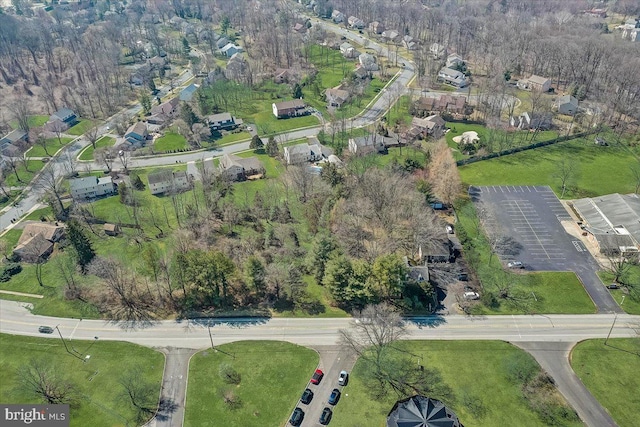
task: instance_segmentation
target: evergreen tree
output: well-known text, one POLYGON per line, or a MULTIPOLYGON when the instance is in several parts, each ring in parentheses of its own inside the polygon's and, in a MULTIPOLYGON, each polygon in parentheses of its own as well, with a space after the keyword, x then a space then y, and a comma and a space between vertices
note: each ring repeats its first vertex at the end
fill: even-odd
POLYGON ((180 117, 189 127, 190 130, 194 124, 199 122, 199 118, 194 112, 191 106, 186 103, 182 103, 180 110, 180 117))
POLYGON ((135 190, 139 191, 143 191, 146 187, 144 183, 139 176, 139 175, 135 174, 137 175, 132 175, 131 180, 132 186, 135 190))
POLYGON ((254 135, 251 140, 249 148, 255 150, 260 150, 264 148, 264 145, 261 139, 258 135, 254 135))
POLYGON ((248 285, 252 288, 259 294, 260 294, 264 291, 266 283, 265 280, 265 268, 258 258, 254 256, 250 256, 245 263, 245 274, 248 285))
POLYGON ((95 252, 85 231, 81 224, 77 220, 73 219, 67 223, 68 238, 70 243, 74 250, 77 263, 80 267, 82 274, 86 273, 87 266, 88 266, 95 256, 95 252))
POLYGON ((152 105, 151 98, 146 90, 142 90, 139 97, 139 100, 145 115, 149 113, 151 109, 152 105))
POLYGON ((296 83, 293 88, 293 96, 294 98, 299 99, 303 97, 302 89, 300 85, 301 84, 296 83))
POLYGON ((274 137, 273 136, 269 137, 268 142, 266 148, 267 154, 272 157, 276 157, 278 155, 279 151, 277 143, 274 137))

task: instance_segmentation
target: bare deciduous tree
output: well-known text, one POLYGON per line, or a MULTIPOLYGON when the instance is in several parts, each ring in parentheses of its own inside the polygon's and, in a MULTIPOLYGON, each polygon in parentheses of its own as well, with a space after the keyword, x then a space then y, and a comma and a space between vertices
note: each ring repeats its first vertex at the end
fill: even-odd
POLYGON ((48 404, 73 404, 76 399, 76 387, 69 381, 60 374, 65 370, 56 368, 51 362, 44 359, 32 359, 25 365, 18 369, 19 386, 25 393, 33 396, 48 404))

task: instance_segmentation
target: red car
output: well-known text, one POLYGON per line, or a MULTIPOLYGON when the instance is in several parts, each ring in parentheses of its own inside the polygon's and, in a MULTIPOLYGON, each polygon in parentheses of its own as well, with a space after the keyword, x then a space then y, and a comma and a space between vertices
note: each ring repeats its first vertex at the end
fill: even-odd
POLYGON ((310 381, 311 383, 316 385, 320 383, 324 375, 323 371, 319 369, 316 369, 310 381))

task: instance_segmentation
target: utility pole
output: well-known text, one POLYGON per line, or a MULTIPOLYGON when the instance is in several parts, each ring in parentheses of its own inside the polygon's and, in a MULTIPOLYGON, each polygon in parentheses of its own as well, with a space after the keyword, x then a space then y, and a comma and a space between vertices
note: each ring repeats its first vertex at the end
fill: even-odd
POLYGON ((614 319, 612 325, 605 341, 604 345, 607 345, 608 340, 611 334, 616 322, 617 318, 617 312, 614 317, 614 319))

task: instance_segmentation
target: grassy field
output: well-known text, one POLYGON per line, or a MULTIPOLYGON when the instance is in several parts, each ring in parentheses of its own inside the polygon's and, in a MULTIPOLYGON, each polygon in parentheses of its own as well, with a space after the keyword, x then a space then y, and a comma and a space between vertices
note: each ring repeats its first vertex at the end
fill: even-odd
POLYGON ((46 152, 44 147, 38 144, 31 146, 33 147, 26 152, 26 157, 46 157, 54 155, 57 151, 71 142, 74 139, 70 137, 61 137, 59 141, 55 136, 54 138, 48 138, 46 141, 46 152))
MULTIPOLYGON (((28 124, 30 128, 34 128, 44 126, 49 119, 50 116, 44 115, 33 115, 28 117, 28 124)), ((18 120, 11 120, 9 124, 13 130, 18 128, 18 120)))
POLYGON ((240 141, 247 140, 251 140, 251 134, 245 130, 241 132, 233 133, 228 133, 224 135, 220 138, 214 140, 213 145, 217 146, 221 146, 231 144, 240 141))
POLYGON ((482 161, 460 167, 460 173, 463 183, 477 185, 549 185, 557 194, 561 194, 561 183, 559 178, 553 176, 557 174, 557 163, 562 159, 570 159, 575 162, 576 172, 573 181, 569 183, 565 198, 573 198, 588 197, 616 192, 623 193, 632 193, 635 189, 631 167, 638 163, 637 158, 625 147, 618 145, 603 147, 592 144, 593 137, 586 139, 578 139, 554 145, 526 151, 494 159, 482 161))
POLYGON ((640 389, 640 345, 640 339, 609 339, 606 346, 603 339, 594 339, 581 342, 574 348, 571 354, 571 365, 578 376, 594 396, 607 410, 620 427, 630 427, 637 426, 640 415, 640 389))
MULTIPOLYGON (((111 147, 115 143, 115 139, 107 136, 103 136, 96 141, 96 149, 107 147, 111 147)), ((79 160, 90 161, 94 159, 94 146, 90 145, 83 150, 79 156, 79 160)))
MULTIPOLYGON (((640 315, 640 299, 636 298, 634 294, 630 294, 627 289, 619 289, 615 290, 609 290, 615 300, 620 304, 624 311, 630 314, 640 315)), ((640 284, 640 266, 636 265, 632 265, 624 276, 619 282, 630 284, 640 284)), ((605 285, 613 282, 614 276, 610 272, 602 271, 598 273, 598 274, 605 285)))
MULTIPOLYGON (((440 371, 443 382, 453 390, 453 394, 447 403, 465 426, 483 427, 508 426, 538 426, 547 425, 530 409, 522 392, 522 385, 510 381, 506 373, 507 365, 511 359, 517 356, 533 359, 523 351, 505 342, 491 341, 412 341, 400 343, 401 348, 407 350, 413 357, 416 363, 440 371), (517 414, 517 423, 514 425, 514 414, 517 414)), ((367 374, 361 370, 362 364, 357 362, 339 403, 335 408, 331 426, 336 427, 385 427, 386 417, 397 398, 394 394, 381 402, 369 396, 365 378, 367 374)), ((571 426, 583 425, 577 422, 564 424, 571 426)))
POLYGON ((173 132, 167 132, 165 135, 155 141, 154 146, 155 151, 162 152, 177 150, 183 149, 187 147, 187 140, 181 135, 177 133, 173 132))
POLYGON ((33 178, 35 174, 43 168, 44 164, 41 160, 27 160, 27 165, 21 164, 17 167, 15 172, 12 170, 8 170, 5 180, 5 184, 7 187, 18 186, 23 186, 29 183, 33 178))
POLYGON ((318 355, 312 350, 283 342, 259 341, 247 341, 218 346, 220 351, 205 350, 195 355, 191 360, 189 368, 189 379, 185 412, 185 426, 201 427, 212 426, 229 426, 256 427, 284 425, 318 362, 318 355), (241 376, 240 384, 227 384, 221 378, 219 370, 222 363, 230 364, 241 376), (226 404, 223 399, 224 393, 233 393, 240 401, 237 407, 233 408, 226 404))
POLYGON ((574 272, 543 272, 522 274, 509 271, 505 271, 497 256, 491 256, 491 249, 483 232, 478 233, 476 226, 475 209, 471 202, 465 202, 456 208, 458 219, 458 235, 464 246, 466 258, 475 270, 484 290, 481 303, 473 307, 473 312, 477 314, 557 313, 578 314, 595 313, 595 307, 574 272), (484 298, 484 295, 497 294, 499 288, 510 287, 513 295, 526 296, 526 301, 522 303, 514 303, 508 300, 500 298, 493 300, 484 298))
POLYGON ((65 133, 72 135, 78 136, 83 134, 87 132, 93 125, 93 121, 86 119, 80 119, 80 121, 75 125, 67 130, 65 133))
POLYGON ((53 368, 56 378, 65 380, 72 384, 76 391, 78 406, 70 409, 70 425, 80 427, 88 426, 103 427, 138 425, 145 421, 138 418, 120 383, 121 378, 134 372, 140 376, 141 381, 149 384, 149 397, 157 401, 160 391, 164 360, 162 353, 133 344, 103 341, 98 340, 94 343, 85 341, 68 341, 67 345, 76 349, 83 359, 85 354, 90 354, 91 358, 86 363, 67 353, 63 344, 58 338, 51 339, 23 337, 0 334, 0 368, 3 373, 3 379, 0 383, 0 400, 4 403, 44 403, 19 386, 20 379, 19 370, 29 365, 32 360, 45 363, 53 368))

